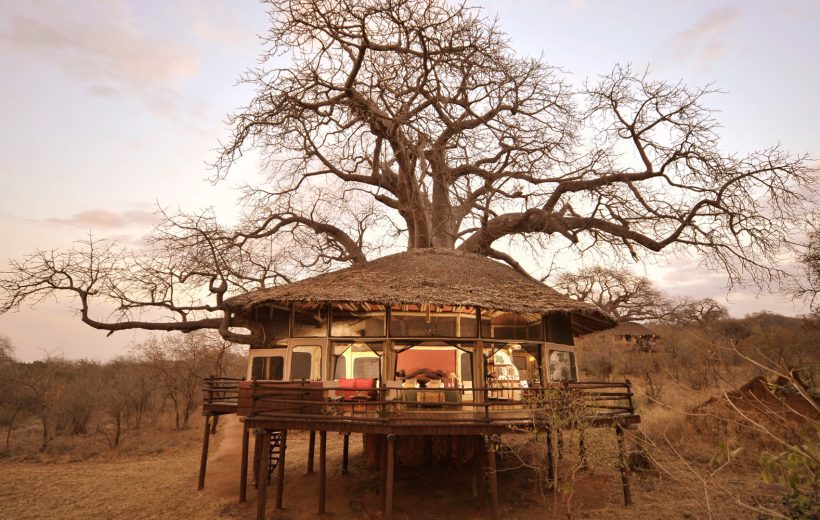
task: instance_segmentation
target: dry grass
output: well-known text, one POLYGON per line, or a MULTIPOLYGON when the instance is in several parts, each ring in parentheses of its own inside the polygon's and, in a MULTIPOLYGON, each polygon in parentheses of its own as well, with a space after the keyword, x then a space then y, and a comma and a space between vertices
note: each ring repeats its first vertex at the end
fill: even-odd
POLYGON ((106 518, 185 518, 198 519, 217 518, 225 502, 218 497, 193 493, 198 462, 196 449, 190 441, 186 446, 163 450, 163 454, 111 457, 106 460, 91 460, 80 462, 0 462, 0 518, 31 519, 59 517, 69 519, 106 518))
MULTIPOLYGON (((205 492, 194 492, 199 450, 196 431, 188 433, 188 445, 165 449, 162 454, 126 456, 80 462, 0 462, 0 518, 214 518, 254 518, 253 488, 249 493, 249 504, 236 504, 239 456, 239 426, 234 418, 223 424, 212 448, 205 492)), ((623 508, 620 481, 614 466, 614 433, 600 429, 590 441, 591 450, 601 454, 590 469, 580 474, 573 497, 574 518, 709 518, 737 519, 755 517, 749 510, 742 508, 730 494, 735 493, 749 500, 772 502, 773 498, 754 473, 729 471, 716 480, 728 491, 710 494, 708 507, 701 482, 677 459, 664 454, 664 469, 637 474, 633 479, 634 507, 623 508)), ((480 507, 472 493, 472 475, 469 468, 435 467, 398 470, 395 500, 396 519, 416 519, 422 516, 443 519, 485 519, 489 513, 485 507, 480 507)), ((335 518, 380 518, 377 476, 363 467, 362 449, 357 435, 351 439, 352 473, 340 476, 341 437, 330 433, 328 441, 329 472, 328 493, 328 516, 335 518)), ((524 520, 567 517, 559 495, 537 490, 532 471, 520 468, 502 472, 499 477, 501 518, 524 520)), ((316 518, 318 475, 306 475, 307 434, 292 431, 289 441, 284 511, 276 512, 269 498, 269 519, 292 520, 316 518)), ((515 466, 513 459, 505 459, 501 466, 515 466)), ((567 446, 567 457, 573 457, 573 450, 567 446)))

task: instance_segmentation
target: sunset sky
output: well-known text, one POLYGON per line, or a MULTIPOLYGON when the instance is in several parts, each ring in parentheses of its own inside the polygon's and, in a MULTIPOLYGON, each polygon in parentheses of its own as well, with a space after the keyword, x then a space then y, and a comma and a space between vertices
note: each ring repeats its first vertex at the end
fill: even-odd
MULTIPOLYGON (((235 215, 233 186, 258 171, 254 160, 245 160, 226 182, 214 186, 206 181, 218 142, 227 135, 224 116, 251 98, 250 87, 235 84, 243 71, 254 64, 260 49, 258 37, 268 27, 264 7, 251 0, 195 2, 101 0, 96 2, 8 1, 0 5, 0 65, 5 74, 0 86, 2 138, 0 142, 0 264, 34 250, 63 248, 89 234, 135 245, 151 227, 157 206, 187 210, 212 206, 228 221, 235 215)), ((563 67, 576 84, 609 71, 615 63, 631 63, 637 68, 649 67, 655 77, 699 85, 711 83, 726 93, 707 100, 720 114, 724 150, 743 152, 779 143, 787 149, 820 157, 820 35, 820 1, 595 1, 499 0, 480 2, 512 38, 512 45, 523 55, 543 55, 548 62, 563 67)), ((31 310, 0 316, 0 334, 10 337, 23 361, 58 353, 70 358, 106 359, 126 352, 128 344, 144 336, 127 332, 110 336, 83 326, 65 303, 48 301, 31 310)), ((727 295, 724 275, 699 269, 697 257, 678 257, 664 265, 634 268, 670 294, 717 298, 735 316, 766 309, 790 315, 806 311, 803 304, 794 305, 780 295, 737 289, 727 295)))

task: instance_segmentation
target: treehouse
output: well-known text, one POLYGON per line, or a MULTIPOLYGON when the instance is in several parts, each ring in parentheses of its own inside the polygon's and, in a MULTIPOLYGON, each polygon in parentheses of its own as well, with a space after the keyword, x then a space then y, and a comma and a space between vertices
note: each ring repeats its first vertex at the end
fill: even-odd
POLYGON ((550 428, 538 415, 567 401, 556 392, 572 392, 583 399, 590 424, 620 428, 637 421, 628 384, 578 382, 572 336, 610 328, 614 320, 593 306, 569 298, 507 266, 486 257, 448 250, 428 249, 405 252, 286 285, 247 293, 226 300, 228 326, 240 324, 253 334, 245 381, 208 380, 204 408, 206 421, 200 482, 203 486, 210 416, 237 412, 245 421, 240 499, 245 499, 249 432, 256 432, 254 460, 260 518, 264 516, 266 488, 276 466, 276 506, 281 507, 288 430, 310 431, 309 472, 313 466, 315 434, 320 436, 319 512, 324 512, 326 432, 343 433, 343 471, 347 471, 348 436, 362 433, 369 466, 380 468, 385 516, 391 515, 394 465, 420 463, 420 458, 435 453, 435 463, 447 459, 461 463, 473 462, 487 490, 493 515, 497 514, 495 450, 500 435, 524 428, 550 428))

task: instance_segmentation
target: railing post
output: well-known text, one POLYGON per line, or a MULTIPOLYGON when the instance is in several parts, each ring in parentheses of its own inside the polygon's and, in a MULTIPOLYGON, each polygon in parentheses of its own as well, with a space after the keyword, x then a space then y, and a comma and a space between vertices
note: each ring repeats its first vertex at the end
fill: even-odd
POLYGON ((615 428, 619 452, 619 465, 621 476, 624 501, 624 505, 628 506, 632 505, 631 488, 629 478, 629 469, 625 449, 623 429, 620 424, 616 424, 615 428))

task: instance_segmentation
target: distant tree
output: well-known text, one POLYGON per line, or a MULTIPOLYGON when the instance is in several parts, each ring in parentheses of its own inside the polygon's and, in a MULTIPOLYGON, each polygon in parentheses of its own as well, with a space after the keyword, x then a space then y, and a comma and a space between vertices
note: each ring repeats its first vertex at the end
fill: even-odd
POLYGON ((150 249, 133 253, 111 244, 89 240, 68 251, 38 251, 12 263, 0 276, 0 314, 60 293, 74 296, 81 319, 92 327, 113 332, 133 328, 170 331, 219 329, 224 338, 247 344, 263 336, 224 312, 223 297, 345 265, 362 263, 388 249, 438 247, 463 250, 499 259, 524 272, 516 257, 523 249, 542 259, 565 247, 579 255, 591 252, 616 260, 684 249, 694 251, 711 267, 724 270, 734 283, 747 275, 764 284, 781 273, 773 264, 803 219, 814 181, 808 159, 773 146, 743 155, 720 150, 719 125, 704 100, 713 90, 660 81, 624 66, 574 89, 561 70, 539 58, 518 56, 495 20, 464 4, 440 0, 269 0, 270 26, 260 64, 243 78, 256 90, 249 103, 229 117, 231 132, 215 162, 215 178, 224 178, 247 151, 261 154, 267 178, 259 185, 247 186, 242 201, 246 211, 237 227, 224 227, 209 210, 187 215, 168 215, 150 238, 150 249), (97 300, 107 300, 116 311, 112 320, 95 319, 90 311, 97 300))
POLYGON ((665 311, 668 300, 646 277, 636 275, 625 269, 618 269, 603 267, 592 267, 582 269, 575 273, 563 273, 557 278, 556 287, 575 299, 592 303, 602 310, 612 315, 620 322, 658 319, 665 311))
POLYGON ((820 295, 820 229, 816 220, 811 223, 813 227, 808 236, 808 240, 806 246, 798 256, 798 260, 803 273, 802 279, 797 281, 791 292, 798 298, 804 298, 808 300, 813 313, 820 315, 820 306, 817 305, 818 296, 820 295))
POLYGON ((204 331, 185 335, 173 334, 160 339, 152 338, 135 346, 135 354, 138 359, 147 363, 156 375, 156 379, 165 397, 172 403, 174 412, 174 424, 177 429, 187 429, 189 424, 190 415, 200 403, 202 383, 205 378, 211 375, 217 375, 224 366, 226 351, 229 344, 204 331))
POLYGON ((11 340, 6 336, 0 334, 0 364, 6 363, 10 363, 14 361, 14 346, 11 340))
POLYGON ((711 298, 698 299, 690 297, 681 297, 679 298, 666 300, 664 307, 658 317, 663 320, 680 325, 697 324, 704 324, 724 320, 728 318, 728 312, 727 308, 711 298))

